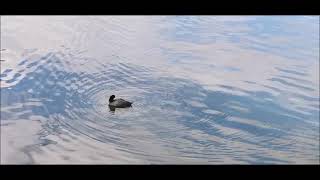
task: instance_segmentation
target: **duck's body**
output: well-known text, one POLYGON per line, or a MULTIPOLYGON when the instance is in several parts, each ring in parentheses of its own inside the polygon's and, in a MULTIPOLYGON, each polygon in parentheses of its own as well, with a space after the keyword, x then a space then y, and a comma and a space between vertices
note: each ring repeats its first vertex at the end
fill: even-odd
POLYGON ((113 94, 111 97, 110 95, 109 102, 109 106, 113 107, 114 108, 122 108, 131 107, 132 105, 132 103, 120 98, 118 99, 114 99, 115 97, 113 94))

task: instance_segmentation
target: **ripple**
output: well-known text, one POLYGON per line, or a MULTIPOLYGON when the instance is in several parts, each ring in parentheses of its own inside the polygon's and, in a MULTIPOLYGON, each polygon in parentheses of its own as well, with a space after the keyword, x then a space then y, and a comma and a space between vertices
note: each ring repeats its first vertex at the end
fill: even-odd
POLYGON ((299 85, 293 83, 289 83, 289 82, 279 78, 271 78, 270 81, 278 82, 287 86, 290 86, 306 90, 311 91, 315 91, 315 89, 299 85))
MULTIPOLYGON (((79 17, 71 17, 67 20, 53 16, 49 24, 37 18, 28 21, 41 23, 37 27, 55 28, 57 34, 39 30, 39 37, 56 37, 56 41, 48 39, 46 43, 33 42, 38 48, 19 49, 15 54, 11 46, 6 50, 0 52, 8 53, 3 57, 13 61, 6 61, 1 72, 1 128, 11 131, 22 132, 30 127, 33 131, 24 132, 28 140, 25 144, 20 136, 11 136, 24 147, 19 147, 28 156, 22 158, 25 163, 144 163, 155 164, 178 163, 277 164, 302 162, 313 163, 318 161, 319 141, 319 100, 317 82, 310 78, 315 71, 308 71, 309 61, 303 62, 277 57, 278 53, 273 52, 276 48, 251 38, 253 31, 262 29, 249 24, 243 27, 244 20, 227 20, 223 22, 214 17, 154 17, 138 21, 133 17, 88 17, 83 19, 79 17), (134 102, 133 108, 111 111, 108 107, 108 99, 111 94, 134 102), (248 49, 245 42, 254 42, 270 54, 257 53, 255 48, 248 49), (252 68, 248 67, 257 61, 263 65, 252 68), (234 23, 234 28, 225 28, 234 23), (45 49, 47 44, 53 47, 45 49)), ((24 34, 35 29, 28 26, 27 30, 24 34)), ((280 27, 276 26, 276 31, 280 31, 280 27)), ((11 38, 3 40, 9 42, 11 38)), ((12 158, 15 151, 9 156, 12 158)), ((4 30, 13 33, 17 32, 4 30)))

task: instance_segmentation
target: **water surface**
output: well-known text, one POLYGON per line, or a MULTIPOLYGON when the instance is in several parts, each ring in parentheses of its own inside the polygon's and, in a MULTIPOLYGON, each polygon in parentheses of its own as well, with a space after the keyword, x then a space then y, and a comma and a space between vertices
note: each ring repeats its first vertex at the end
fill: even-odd
POLYGON ((1 16, 1 163, 52 163, 137 164, 287 164, 304 163, 319 164, 319 16, 313 16, 55 16, 1 16), (133 107, 129 109, 117 109, 113 113, 108 107, 108 99, 111 94, 134 102, 133 107))

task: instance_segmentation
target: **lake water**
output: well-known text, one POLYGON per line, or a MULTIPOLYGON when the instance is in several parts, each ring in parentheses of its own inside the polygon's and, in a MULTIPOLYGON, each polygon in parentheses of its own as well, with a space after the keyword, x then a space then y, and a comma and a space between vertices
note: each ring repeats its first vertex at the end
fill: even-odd
POLYGON ((298 163, 319 164, 319 16, 1 16, 1 163, 32 164, 166 164, 294 164, 298 163), (111 94, 134 102, 132 108, 109 111, 108 100, 111 94))

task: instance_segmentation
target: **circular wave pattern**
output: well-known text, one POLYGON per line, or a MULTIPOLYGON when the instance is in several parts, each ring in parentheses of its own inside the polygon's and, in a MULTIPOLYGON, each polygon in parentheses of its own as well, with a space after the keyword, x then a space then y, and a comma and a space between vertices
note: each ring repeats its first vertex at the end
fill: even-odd
MULTIPOLYGON (((259 164, 288 163, 313 163, 319 161, 319 97, 318 70, 319 60, 315 58, 316 28, 303 28, 309 24, 300 20, 291 23, 291 16, 283 19, 276 17, 269 18, 245 17, 157 17, 137 19, 123 17, 52 17, 48 19, 40 17, 27 18, 21 17, 8 18, 3 20, 1 39, 6 49, 1 49, 1 127, 10 126, 20 120, 40 120, 41 130, 37 135, 39 141, 34 144, 23 147, 22 151, 29 156, 31 163, 190 163, 234 164, 238 163, 259 164), (132 108, 112 111, 108 108, 108 99, 111 94, 134 102, 132 108), (23 51, 21 58, 16 52, 21 47, 39 47, 23 51), (68 44, 71 48, 61 46, 54 48, 58 44, 68 44), (270 24, 273 30, 266 29, 270 24), (299 27, 292 26, 299 22, 299 27), (18 20, 17 27, 14 20, 18 20)), ((22 136, 26 129, 22 128, 22 136)))
MULTIPOLYGON (((314 126, 306 126, 303 120, 306 116, 296 111, 291 111, 271 102, 260 102, 252 97, 253 93, 259 96, 259 92, 251 92, 223 85, 219 88, 251 94, 251 97, 230 94, 225 91, 211 91, 203 89, 201 85, 190 80, 165 76, 155 76, 156 69, 128 63, 103 64, 93 60, 87 61, 95 72, 83 67, 86 71, 77 70, 70 59, 77 57, 68 57, 61 52, 56 53, 50 53, 42 57, 38 56, 32 56, 19 63, 16 71, 8 69, 1 74, 1 80, 8 84, 9 88, 2 88, 2 104, 5 108, 1 111, 3 119, 27 119, 32 115, 48 117, 40 134, 44 145, 52 144, 57 142, 46 139, 46 136, 53 134, 73 137, 71 134, 79 134, 98 142, 115 145, 119 151, 125 152, 150 163, 174 163, 181 162, 188 163, 207 162, 211 163, 234 162, 248 163, 263 159, 265 163, 285 163, 290 162, 290 156, 284 156, 290 151, 301 154, 306 156, 303 151, 296 147, 297 141, 309 139, 312 134, 300 134, 302 130, 291 130, 296 127, 315 128, 314 126), (118 109, 114 112, 108 109, 108 98, 112 93, 135 102, 132 109, 118 109), (274 154, 278 154, 284 158, 269 158, 274 154), (23 107, 17 108, 12 105, 22 103, 23 107), (266 105, 275 107, 269 110, 265 109, 266 105)), ((262 93, 266 98, 274 99, 271 94, 262 93)), ((270 81, 286 82, 275 78, 270 81)))

